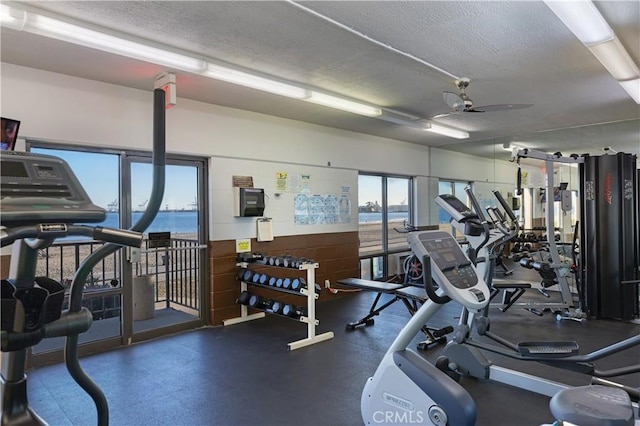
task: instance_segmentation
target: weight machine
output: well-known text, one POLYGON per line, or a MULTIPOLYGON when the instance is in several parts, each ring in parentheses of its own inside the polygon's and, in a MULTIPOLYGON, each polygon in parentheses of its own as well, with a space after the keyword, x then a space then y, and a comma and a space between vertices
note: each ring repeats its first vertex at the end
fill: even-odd
MULTIPOLYGON (((558 244, 550 231, 554 220, 553 180, 553 163, 578 164, 581 187, 581 215, 579 231, 580 237, 580 252, 575 267, 579 305, 575 311, 582 316, 583 311, 596 318, 631 319, 640 315, 640 304, 638 288, 640 273, 640 232, 638 175, 635 155, 620 153, 614 155, 594 156, 573 154, 566 158, 560 153, 549 154, 527 149, 513 151, 519 166, 520 158, 532 158, 544 161, 546 168, 546 209, 547 241, 550 251, 551 267, 556 273, 559 287, 564 300, 572 300, 566 277, 571 273, 570 264, 560 259, 558 244)), ((518 167, 518 192, 521 192, 521 171, 518 167)))

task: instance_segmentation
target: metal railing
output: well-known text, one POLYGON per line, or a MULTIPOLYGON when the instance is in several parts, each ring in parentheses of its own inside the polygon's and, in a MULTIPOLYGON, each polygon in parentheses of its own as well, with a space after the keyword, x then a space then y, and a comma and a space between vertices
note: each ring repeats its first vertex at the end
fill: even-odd
POLYGON ((172 238, 170 247, 152 249, 148 248, 148 239, 144 243, 142 253, 141 262, 137 263, 134 272, 138 276, 146 275, 151 277, 155 287, 155 302, 165 302, 167 309, 173 303, 197 310, 201 307, 199 297, 201 250, 207 246, 199 244, 196 240, 180 238, 172 238))
MULTIPOLYGON (((155 287, 155 302, 164 302, 166 307, 175 304, 195 310, 200 309, 200 270, 202 250, 205 246, 192 239, 172 238, 170 247, 155 249, 148 249, 148 240, 144 240, 141 261, 135 264, 134 275, 149 275, 155 287)), ((120 266, 123 250, 119 250, 105 258, 93 268, 84 287, 84 305, 93 311, 95 319, 110 317, 119 313, 121 300, 111 301, 120 291, 122 279, 120 266)), ((49 247, 40 250, 35 276, 46 276, 59 282, 68 289, 76 270, 87 256, 101 247, 104 243, 92 240, 72 241, 61 240, 54 243, 49 247)))

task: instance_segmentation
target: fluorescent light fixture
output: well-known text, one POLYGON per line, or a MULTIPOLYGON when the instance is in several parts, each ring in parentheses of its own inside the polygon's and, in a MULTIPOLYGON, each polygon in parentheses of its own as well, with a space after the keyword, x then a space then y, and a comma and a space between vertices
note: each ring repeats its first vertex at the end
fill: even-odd
POLYGON ((465 139, 469 138, 469 133, 461 130, 443 126, 432 122, 427 124, 429 125, 423 128, 423 130, 449 137, 459 139, 465 139))
POLYGON ((221 66, 213 64, 209 64, 204 74, 205 76, 224 81, 267 92, 292 98, 301 99, 308 98, 310 95, 309 91, 302 88, 279 82, 221 66))
POLYGON ((545 0, 546 4, 571 31, 586 45, 604 42, 614 38, 614 33, 608 24, 591 1, 563 1, 545 0))
POLYGON ((638 78, 640 78, 640 70, 637 65, 627 52, 615 35, 613 31, 590 0, 575 1, 545 0, 546 4, 558 17, 582 42, 631 96, 636 103, 640 104, 640 98, 638 86, 638 78))
POLYGON ((206 62, 203 60, 175 53, 99 32, 40 15, 27 13, 27 20, 24 29, 25 31, 96 49, 177 69, 194 72, 202 72, 206 67, 206 62))
POLYGON ((614 39, 598 44, 587 46, 593 54, 605 67, 616 80, 629 80, 640 76, 640 70, 616 37, 614 39))
POLYGON ((322 93, 311 91, 309 97, 305 99, 306 101, 337 109, 346 111, 361 115, 372 117, 376 117, 382 114, 381 108, 363 104, 356 102, 333 96, 322 93))
POLYGON ((640 104, 640 78, 636 78, 636 79, 624 81, 619 81, 619 83, 627 92, 633 99, 637 104, 640 104))

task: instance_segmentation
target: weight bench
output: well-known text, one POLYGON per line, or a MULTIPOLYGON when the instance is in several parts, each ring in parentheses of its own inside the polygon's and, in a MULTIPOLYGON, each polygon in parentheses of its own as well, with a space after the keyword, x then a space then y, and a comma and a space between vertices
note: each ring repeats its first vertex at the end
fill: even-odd
MULTIPOLYGON (((409 284, 401 284, 359 279, 357 278, 349 278, 336 281, 336 283, 343 286, 352 287, 367 291, 373 291, 377 293, 375 298, 367 315, 357 321, 351 322, 346 325, 346 330, 352 330, 361 325, 370 326, 375 323, 374 318, 382 311, 398 301, 402 302, 412 316, 428 298, 424 288, 409 284), (378 305, 383 294, 390 294, 392 298, 380 306, 378 305)), ((436 344, 442 344, 446 343, 446 335, 454 330, 449 326, 439 329, 430 328, 425 325, 421 329, 427 338, 418 344, 418 349, 425 350, 436 344)))
POLYGON ((525 293, 526 289, 531 288, 531 284, 523 282, 514 282, 493 280, 491 287, 490 300, 492 300, 503 290, 502 302, 498 305, 498 309, 503 312, 505 312, 525 293))

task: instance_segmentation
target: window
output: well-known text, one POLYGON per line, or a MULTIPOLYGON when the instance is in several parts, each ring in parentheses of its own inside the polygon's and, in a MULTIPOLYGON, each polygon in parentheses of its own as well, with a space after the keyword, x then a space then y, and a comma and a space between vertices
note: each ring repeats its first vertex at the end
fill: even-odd
POLYGON ((358 194, 360 254, 361 262, 361 277, 367 279, 382 279, 390 275, 390 269, 395 269, 395 263, 391 266, 389 261, 395 262, 394 254, 409 250, 405 234, 396 231, 403 229, 406 224, 410 224, 412 219, 411 210, 412 179, 407 177, 361 174, 359 178, 358 194))
MULTIPOLYGON (((439 194, 448 194, 453 195, 469 206, 470 202, 466 193, 465 188, 472 185, 471 182, 444 180, 439 180, 439 194)), ((451 229, 449 225, 451 218, 441 207, 437 206, 438 210, 438 222, 440 229, 449 232, 451 229)))

